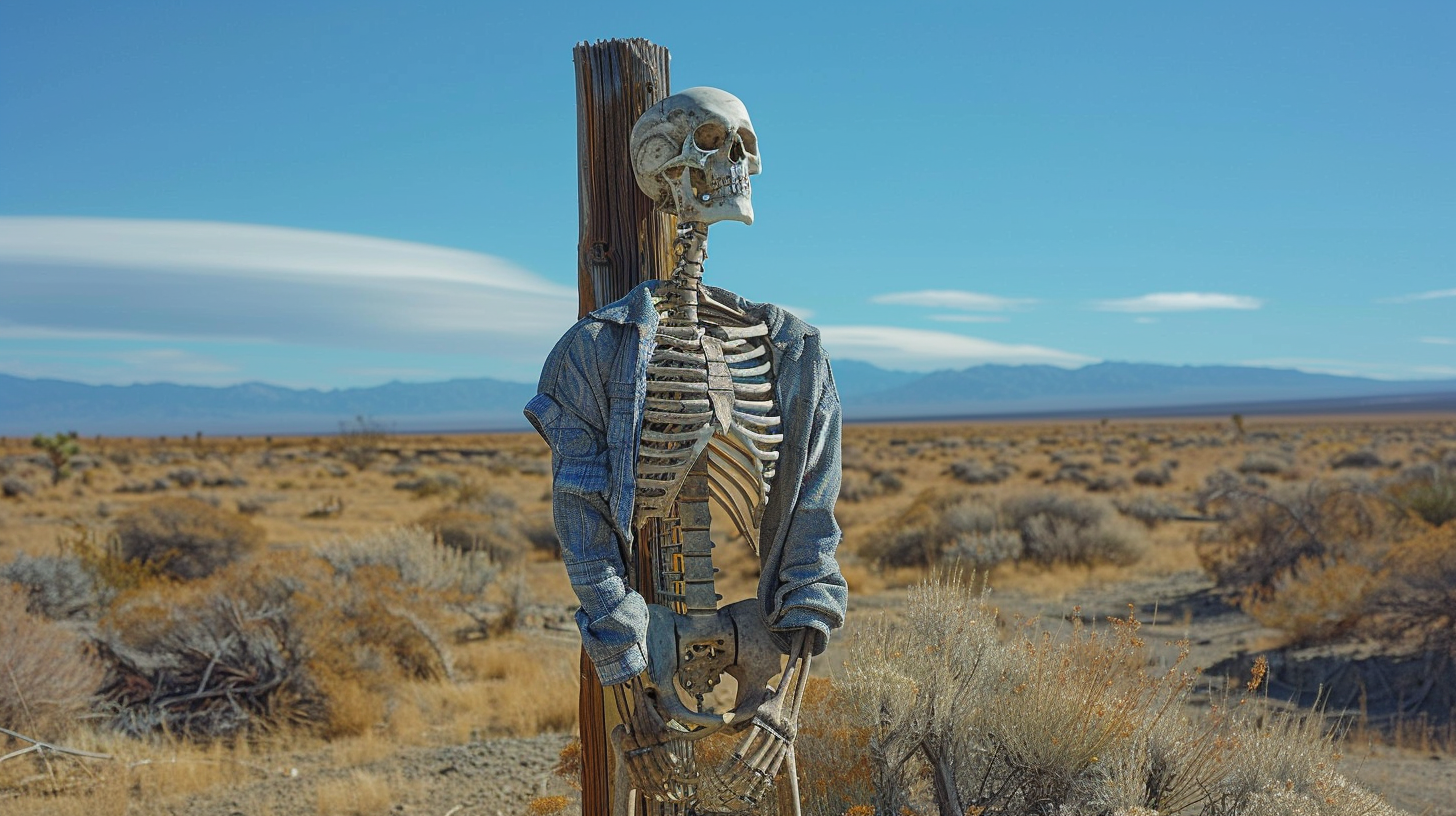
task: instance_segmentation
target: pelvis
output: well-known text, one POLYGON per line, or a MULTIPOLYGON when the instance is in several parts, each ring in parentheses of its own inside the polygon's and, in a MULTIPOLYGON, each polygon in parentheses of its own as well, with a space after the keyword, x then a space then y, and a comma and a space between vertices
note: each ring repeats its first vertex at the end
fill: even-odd
POLYGON ((649 605, 650 619, 647 638, 649 663, 645 684, 654 689, 659 711, 680 739, 696 740, 723 729, 736 730, 748 724, 759 707, 774 694, 768 683, 781 672, 782 648, 778 639, 768 630, 756 599, 746 599, 716 610, 716 614, 683 615, 657 604, 649 605), (725 674, 737 680, 737 692, 732 709, 720 713, 702 703, 702 698, 712 692, 725 674), (699 699, 698 710, 684 703, 678 689, 699 699))

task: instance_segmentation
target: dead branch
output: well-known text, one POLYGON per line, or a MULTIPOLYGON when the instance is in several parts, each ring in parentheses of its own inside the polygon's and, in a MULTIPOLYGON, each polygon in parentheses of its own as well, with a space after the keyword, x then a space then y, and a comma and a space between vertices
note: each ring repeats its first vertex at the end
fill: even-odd
POLYGON ((8 729, 0 727, 0 732, 15 739, 32 744, 28 747, 0 756, 0 763, 31 753, 49 751, 55 753, 94 759, 113 760, 113 755, 93 752, 56 745, 29 737, 8 729))

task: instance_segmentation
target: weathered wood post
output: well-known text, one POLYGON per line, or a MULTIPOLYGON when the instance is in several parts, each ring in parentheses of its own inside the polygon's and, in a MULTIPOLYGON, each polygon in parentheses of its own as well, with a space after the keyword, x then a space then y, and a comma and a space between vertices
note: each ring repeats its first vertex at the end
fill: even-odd
MULTIPOLYGON (((579 317, 620 298, 645 279, 666 278, 672 268, 673 219, 658 212, 636 184, 628 149, 631 127, 647 108, 669 95, 669 50, 640 38, 578 43, 574 49, 577 109, 579 202, 579 317)), ((579 716, 582 747, 582 816, 609 816, 612 801, 608 710, 595 670, 584 650, 581 656, 581 686, 579 716)), ((639 552, 638 575, 649 576, 647 554, 639 552)), ((653 601, 650 577, 635 588, 653 601)))

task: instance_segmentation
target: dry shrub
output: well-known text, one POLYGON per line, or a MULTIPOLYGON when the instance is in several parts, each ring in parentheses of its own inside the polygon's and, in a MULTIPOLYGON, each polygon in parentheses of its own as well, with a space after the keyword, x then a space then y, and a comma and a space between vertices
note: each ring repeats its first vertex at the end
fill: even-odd
POLYGON ((983 571, 1008 561, 1024 561, 1046 566, 1057 564, 1133 563, 1146 548, 1143 531, 1121 521, 1105 502, 1067 497, 1050 492, 1012 496, 997 503, 986 497, 953 491, 933 490, 922 493, 903 513, 880 526, 875 533, 864 537, 859 554, 867 559, 890 566, 929 566, 949 562, 983 571))
MULTIPOLYGON (((1248 548, 1240 560, 1214 564, 1251 583, 1231 585, 1242 589, 1242 606, 1264 625, 1283 629, 1291 648, 1358 642, 1377 644, 1376 658, 1399 665, 1447 666, 1456 653, 1456 527, 1433 527, 1404 518, 1399 511, 1365 493, 1341 494, 1308 488, 1255 506, 1252 519, 1234 514, 1229 523, 1234 530, 1268 537, 1234 542, 1248 548), (1301 548, 1298 557, 1276 560, 1282 547, 1301 548), (1267 584, 1253 582, 1267 575, 1267 584)), ((1360 692, 1362 703, 1376 709, 1394 705, 1398 716, 1379 724, 1395 737, 1400 733, 1402 712, 1422 711, 1431 721, 1422 726, 1450 727, 1450 708, 1439 700, 1449 699, 1456 682, 1447 670, 1425 671, 1415 685, 1405 686, 1405 681, 1380 669, 1379 680, 1360 692)), ((1343 688, 1346 676, 1360 677, 1366 670, 1348 649, 1333 653, 1349 661, 1335 674, 1316 682, 1343 688)), ((1220 539, 1214 553, 1229 554, 1230 539, 1220 539)))
POLYGON ((305 667, 309 653, 297 609, 303 579, 221 575, 192 587, 136 593, 123 599, 103 618, 99 641, 110 668, 103 695, 111 712, 110 725, 131 736, 160 732, 203 738, 224 737, 266 726, 318 722, 324 715, 324 699, 305 667))
POLYGON ((1238 467, 1238 472, 1246 474, 1252 473, 1266 475, 1277 475, 1282 473, 1290 467, 1290 462, 1284 458, 1268 452, 1249 452, 1238 467))
POLYGON ((1332 731, 1325 727, 1321 712, 1299 713, 1276 709, 1264 698, 1217 706, 1201 719, 1165 717, 1157 727, 1138 734, 1099 760, 1097 771, 1079 780, 1071 793, 1080 806, 1064 810, 1070 816, 1115 813, 1207 814, 1213 816, 1256 814, 1263 816, 1397 816, 1401 813, 1376 795, 1357 786, 1335 771, 1339 756, 1332 731))
POLYGON ((118 538, 101 530, 78 525, 58 538, 61 558, 74 559, 84 571, 94 576, 104 605, 111 603, 117 593, 131 590, 159 581, 170 581, 155 563, 128 559, 123 555, 118 538))
POLYGON ((1168 468, 1159 469, 1143 468, 1134 473, 1133 481, 1138 485, 1158 487, 1168 485, 1172 479, 1172 475, 1168 468))
POLYGON ((872 814, 927 813, 1000 815, 1054 812, 1063 816, 1149 813, 1227 816, 1246 813, 1342 815, 1397 813, 1376 797, 1353 786, 1333 771, 1336 754, 1319 712, 1305 716, 1277 712, 1264 700, 1226 702, 1195 718, 1183 712, 1196 675, 1183 669, 1186 646, 1162 672, 1151 672, 1138 621, 1131 617, 1100 628, 1074 622, 1058 634, 1025 629, 1004 640, 985 598, 957 580, 933 580, 911 590, 901 623, 882 617, 851 641, 848 671, 825 705, 810 708, 803 725, 806 743, 806 812, 872 814), (832 754, 822 761, 813 755, 822 747, 832 754), (830 781, 815 785, 816 773, 830 781))
POLYGON ((974 485, 997 484, 1005 480, 1015 473, 1016 468, 1008 463, 1000 462, 989 465, 980 460, 965 460, 950 464, 950 471, 953 477, 963 482, 974 485))
POLYGON ((427 531, 417 527, 403 527, 358 537, 337 540, 316 548, 315 553, 332 567, 341 579, 351 579, 358 570, 379 566, 391 572, 400 586, 415 591, 443 594, 436 600, 447 600, 454 596, 478 596, 498 577, 499 569, 486 553, 466 551, 443 544, 427 531))
POLYGON ((838 498, 847 502, 859 502, 885 495, 896 493, 903 489, 903 481, 894 471, 870 469, 846 468, 843 472, 843 478, 838 498))
POLYGON ((482 554, 461 553, 438 544, 424 530, 408 529, 325 545, 315 555, 293 554, 239 564, 208 579, 181 585, 143 587, 122 598, 102 621, 102 639, 113 669, 106 689, 116 727, 133 734, 163 731, 206 739, 293 725, 331 737, 364 733, 382 722, 396 694, 411 681, 433 681, 454 677, 453 659, 441 629, 450 608, 480 596, 495 577, 495 569, 482 554))
POLYGON ((977 706, 977 696, 1001 674, 995 612, 985 605, 985 597, 958 580, 925 582, 912 590, 905 609, 906 619, 900 626, 881 617, 853 641, 843 692, 844 710, 856 713, 831 728, 869 727, 864 735, 873 801, 849 804, 873 804, 876 813, 899 813, 908 803, 908 785, 914 759, 928 766, 943 811, 963 812, 956 773, 970 751, 970 732, 962 726, 977 706))
POLYGON ((1432 469, 1395 486, 1390 491, 1399 504, 1429 524, 1439 527, 1456 518, 1456 474, 1447 469, 1432 469))
POLYGON ((28 594, 28 611, 54 620, 77 619, 94 619, 114 594, 114 590, 105 584, 75 555, 33 557, 22 554, 0 569, 0 581, 14 583, 28 594))
POLYGON ((409 491, 419 498, 443 495, 460 489, 462 485, 462 480, 457 474, 450 472, 440 472, 418 476, 416 478, 397 481, 394 486, 395 489, 409 491))
POLYGON ((1332 460, 1331 467, 1335 469, 1349 468, 1368 469, 1382 467, 1384 463, 1375 451, 1365 450, 1360 450, 1343 454, 1332 460))
POLYGON ((0 724, 40 739, 52 739, 69 730, 76 716, 87 709, 102 679, 102 668, 86 649, 84 641, 69 629, 27 612, 27 594, 12 587, 0 585, 0 724))
POLYGON ((1015 495, 1002 502, 1001 510, 1008 526, 1020 532, 1024 548, 1023 559, 1044 565, 1063 564, 1089 565, 1098 563, 1131 564, 1141 556, 1146 546, 1146 539, 1141 531, 1123 522, 1105 502, 1067 497, 1056 493, 1015 495))
POLYGON ((1318 565, 1350 559, 1367 542, 1393 537, 1393 521, 1386 505, 1371 492, 1351 485, 1314 480, 1305 485, 1267 491, 1247 488, 1224 478, 1213 478, 1200 503, 1222 515, 1223 521, 1200 540, 1198 550, 1203 566, 1221 586, 1243 592, 1270 593, 1276 585, 1318 565))
POLYGON ((1116 502, 1115 505, 1120 513, 1141 523, 1150 529, 1156 528, 1161 523, 1177 519, 1183 512, 1177 505, 1160 498, 1155 494, 1143 493, 1126 500, 1116 502))
POLYGON ((1357 636, 1360 624, 1372 610, 1374 595, 1386 582, 1387 576, 1365 563, 1345 560, 1310 562, 1280 579, 1265 592, 1251 594, 1244 599, 1243 607, 1257 620, 1266 626, 1283 630, 1291 646, 1298 647, 1345 640, 1357 636))
POLYGON ((1425 531, 1393 548, 1387 565, 1378 583, 1370 592, 1369 623, 1377 629, 1371 635, 1383 639, 1421 639, 1426 647, 1456 656, 1456 528, 1443 526, 1425 531))
POLYGON ((509 520, 476 512, 453 509, 442 509, 426 515, 419 520, 418 525, 433 533, 441 544, 461 552, 485 554, 493 561, 502 565, 511 565, 521 561, 527 542, 526 538, 509 520))
POLYGON ((244 516, 221 510, 205 502, 189 498, 165 498, 152 501, 121 515, 116 522, 116 535, 120 555, 126 560, 148 564, 171 576, 184 579, 204 578, 258 548, 266 537, 264 531, 244 516))
POLYGON ((874 533, 863 537, 859 552, 867 560, 893 567, 928 566, 940 563, 948 549, 962 539, 996 528, 994 508, 982 497, 958 492, 930 490, 921 493, 907 509, 898 516, 880 525, 874 533), (982 524, 980 519, 990 517, 990 524, 982 524))

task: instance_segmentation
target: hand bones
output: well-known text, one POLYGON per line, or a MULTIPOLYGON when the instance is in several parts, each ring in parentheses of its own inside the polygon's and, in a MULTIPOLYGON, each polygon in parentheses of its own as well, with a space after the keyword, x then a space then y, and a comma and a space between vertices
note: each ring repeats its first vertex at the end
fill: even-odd
MULTIPOLYGON (((653 622, 649 630, 649 668, 629 683, 613 687, 622 723, 612 733, 613 742, 635 788, 657 802, 696 801, 725 812, 752 809, 770 789, 782 764, 790 758, 809 668, 811 643, 802 630, 794 635, 787 666, 781 669, 779 640, 765 628, 754 598, 726 606, 713 621, 716 625, 704 626, 702 617, 680 615, 655 604, 649 607, 653 622), (731 711, 693 710, 684 704, 674 683, 687 687, 694 665, 706 655, 738 681, 738 695, 731 711), (714 770, 698 769, 690 743, 719 731, 748 731, 735 750, 714 770), (769 682, 780 674, 777 689, 769 682)), ((690 694, 706 692, 685 687, 690 694)))

